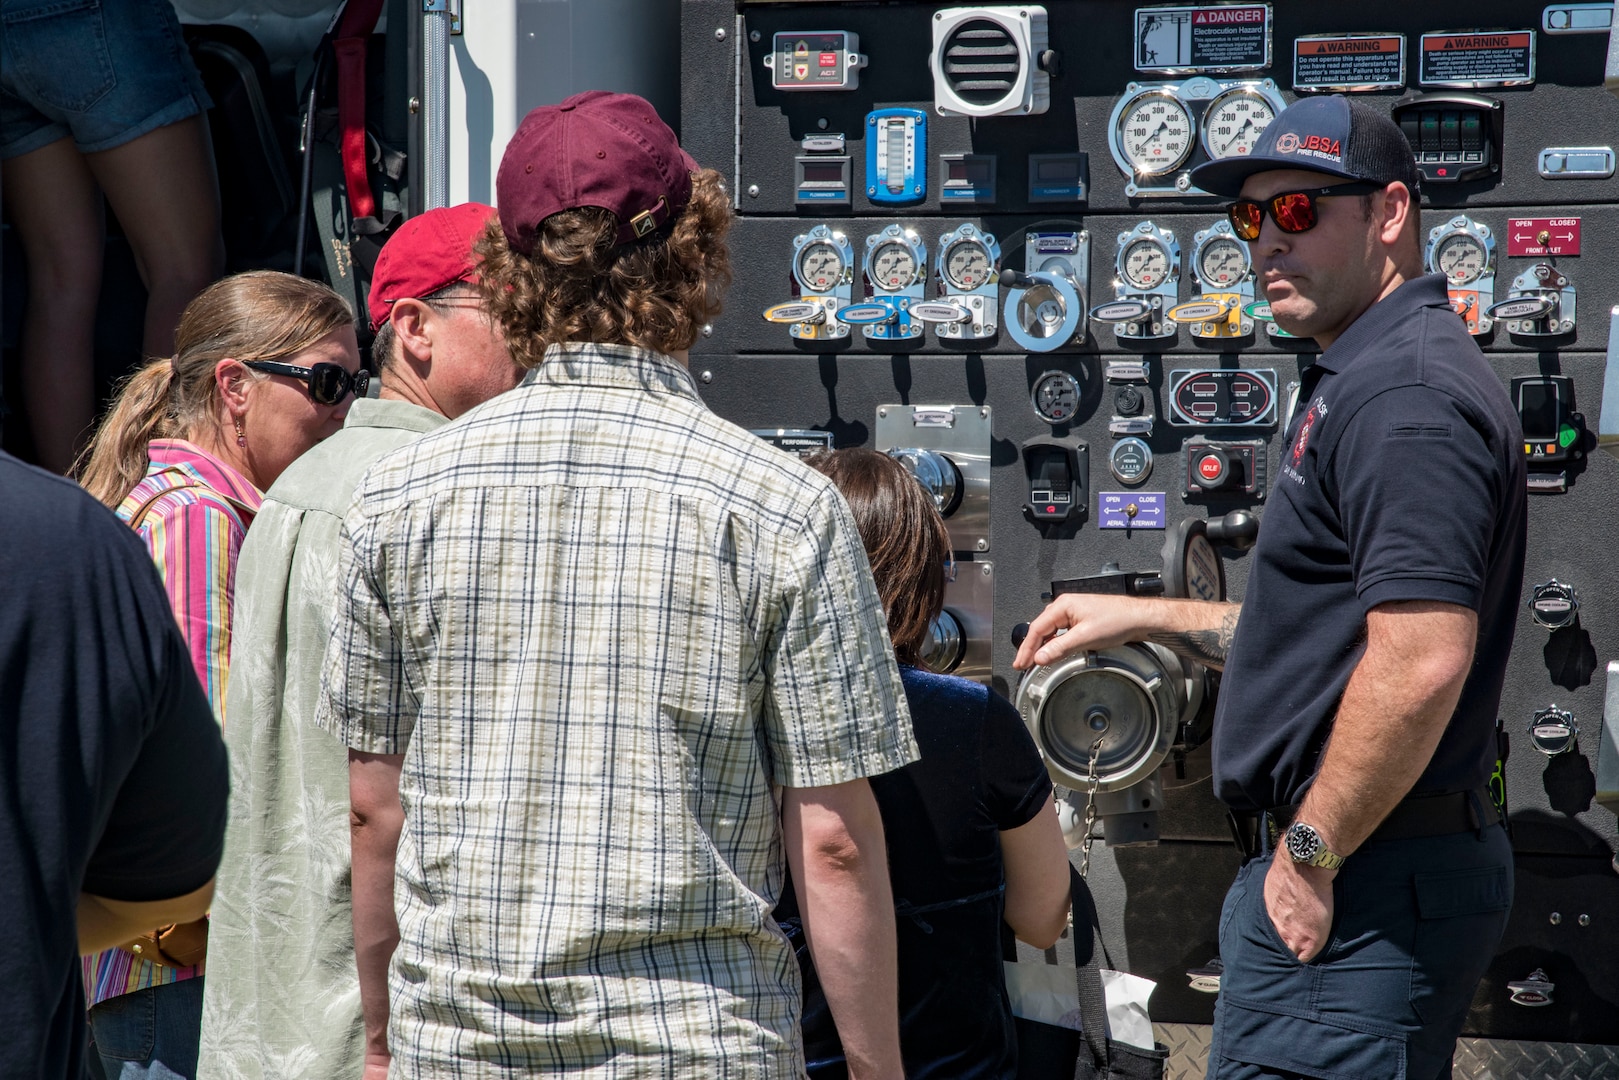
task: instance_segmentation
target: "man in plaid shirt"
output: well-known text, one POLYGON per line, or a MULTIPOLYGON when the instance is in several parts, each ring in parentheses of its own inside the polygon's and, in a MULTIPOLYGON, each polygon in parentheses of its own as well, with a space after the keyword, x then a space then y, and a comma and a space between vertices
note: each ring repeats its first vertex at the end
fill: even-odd
POLYGON ((378 462, 362 483, 344 526, 340 598, 317 721, 350 746, 356 944, 368 1014, 368 1074, 421 1076, 802 1077, 797 962, 771 915, 790 862, 815 958, 855 1077, 899 1077, 893 919, 881 822, 866 779, 916 759, 908 713, 861 540, 841 498, 825 478, 706 410, 686 366, 686 353, 728 282, 729 199, 716 172, 698 169, 643 99, 593 91, 529 113, 508 147, 496 181, 500 218, 479 243, 481 286, 527 376, 517 389, 378 462))

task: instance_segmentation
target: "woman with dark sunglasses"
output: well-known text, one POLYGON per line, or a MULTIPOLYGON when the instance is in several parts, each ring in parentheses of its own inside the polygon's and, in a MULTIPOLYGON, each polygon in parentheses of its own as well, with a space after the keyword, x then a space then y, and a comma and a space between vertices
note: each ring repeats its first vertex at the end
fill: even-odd
MULTIPOLYGON (((175 333, 176 354, 153 360, 126 380, 78 465, 82 485, 138 532, 157 564, 199 677, 221 723, 229 658, 234 576, 238 552, 266 490, 291 461, 342 426, 354 390, 365 390, 352 313, 340 297, 323 285, 274 271, 238 274, 208 287, 186 307, 175 333)), ((195 1076, 199 1047, 206 920, 165 928, 83 960, 91 1029, 109 1075, 195 1076)))

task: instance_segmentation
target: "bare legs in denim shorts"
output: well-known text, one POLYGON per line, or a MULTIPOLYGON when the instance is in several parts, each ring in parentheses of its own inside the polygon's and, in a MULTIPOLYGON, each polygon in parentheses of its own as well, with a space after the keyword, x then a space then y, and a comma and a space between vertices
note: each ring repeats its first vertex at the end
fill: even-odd
POLYGON ((58 472, 67 471, 94 415, 93 363, 95 314, 102 273, 104 192, 128 239, 148 294, 142 348, 148 357, 172 354, 174 328, 186 303, 224 270, 217 183, 204 111, 210 104, 185 46, 174 10, 167 0, 0 0, 0 192, 27 259, 29 288, 21 335, 22 403, 40 464, 58 472))

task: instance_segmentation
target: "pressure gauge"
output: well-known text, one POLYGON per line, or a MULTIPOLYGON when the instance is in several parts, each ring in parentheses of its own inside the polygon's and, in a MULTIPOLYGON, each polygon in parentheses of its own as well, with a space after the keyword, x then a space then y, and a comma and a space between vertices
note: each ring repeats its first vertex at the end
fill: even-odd
POLYGON ((801 287, 807 292, 826 293, 843 280, 849 269, 842 250, 828 240, 815 240, 801 248, 795 261, 794 272, 801 287))
POLYGON ((1477 236, 1468 232, 1457 232, 1440 241, 1434 248, 1430 270, 1445 275, 1449 286, 1458 287, 1471 284, 1483 275, 1488 265, 1488 254, 1483 243, 1477 236))
POLYGON ((1268 98, 1253 86, 1240 86, 1222 93, 1211 102, 1203 118, 1202 144, 1211 159, 1248 155, 1263 130, 1275 119, 1276 109, 1268 98))
POLYGON ((1172 259, 1165 247, 1152 237, 1142 237, 1130 241, 1124 248, 1118 261, 1122 277, 1133 289, 1143 292, 1149 292, 1161 286, 1170 276, 1172 259))
POLYGON ((1137 176, 1149 176, 1161 174, 1177 168, 1189 157, 1193 148, 1194 123, 1186 107, 1173 93, 1163 89, 1143 91, 1124 105, 1117 123, 1115 135, 1122 157, 1137 176))
POLYGON ((915 248, 902 240, 892 239, 879 242, 867 255, 867 273, 874 286, 882 290, 893 291, 903 289, 917 280, 920 263, 915 248))
POLYGON ((951 287, 962 292, 970 292, 985 286, 995 272, 994 260, 985 244, 978 238, 963 238, 954 242, 945 250, 943 262, 944 276, 951 287))
POLYGON ((1231 236, 1215 236, 1200 248, 1197 259, 1198 277, 1206 290, 1216 290, 1227 287, 1234 287, 1245 279, 1249 272, 1250 260, 1245 246, 1231 236))
POLYGON ((1072 420, 1077 410, 1081 394, 1078 382, 1074 376, 1066 371, 1054 370, 1042 373, 1037 379, 1031 393, 1031 402, 1037 415, 1048 424, 1055 425, 1067 424, 1072 420))

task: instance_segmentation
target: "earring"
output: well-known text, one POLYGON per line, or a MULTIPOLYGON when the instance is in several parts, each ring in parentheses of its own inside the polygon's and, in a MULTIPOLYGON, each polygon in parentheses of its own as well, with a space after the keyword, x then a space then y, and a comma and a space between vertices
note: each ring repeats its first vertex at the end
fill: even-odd
POLYGON ((238 417, 234 422, 236 438, 236 442, 239 447, 245 448, 247 443, 242 422, 238 417))

